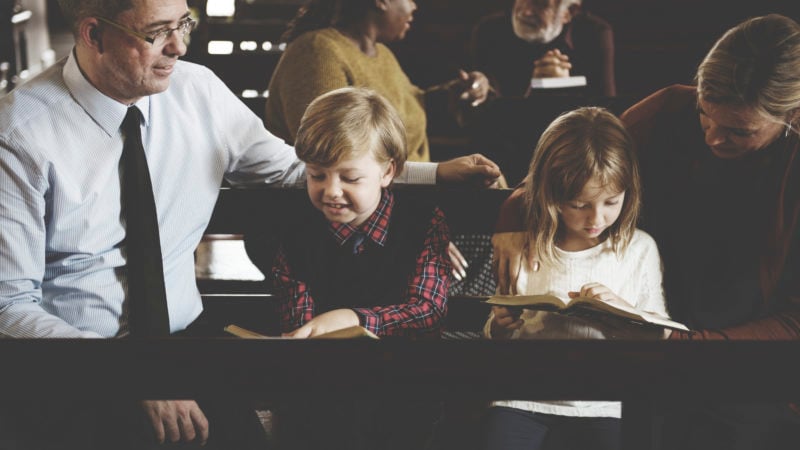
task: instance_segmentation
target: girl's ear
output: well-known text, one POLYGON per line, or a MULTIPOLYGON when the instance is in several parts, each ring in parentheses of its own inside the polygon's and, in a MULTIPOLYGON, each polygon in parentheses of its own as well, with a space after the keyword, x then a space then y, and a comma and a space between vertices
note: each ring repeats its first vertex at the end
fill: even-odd
POLYGON ((388 0, 375 0, 375 5, 378 10, 384 11, 388 10, 388 0))
POLYGON ((396 164, 394 159, 389 161, 389 162, 384 173, 381 178, 381 187, 384 188, 389 186, 393 180, 395 176, 396 168, 396 164))

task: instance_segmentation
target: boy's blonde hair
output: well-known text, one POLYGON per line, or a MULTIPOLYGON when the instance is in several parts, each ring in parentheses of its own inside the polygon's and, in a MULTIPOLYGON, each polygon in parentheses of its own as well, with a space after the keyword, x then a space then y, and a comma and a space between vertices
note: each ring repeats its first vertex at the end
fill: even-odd
POLYGON ((301 120, 295 144, 295 150, 299 160, 325 167, 329 167, 347 159, 361 156, 366 152, 371 152, 379 163, 395 162, 395 174, 401 172, 407 157, 407 151, 405 127, 396 110, 384 97, 370 89, 357 87, 345 87, 328 92, 316 98, 307 108, 301 120))
POLYGON ((554 247, 563 230, 560 226, 559 209, 562 203, 575 199, 591 179, 597 177, 602 185, 607 185, 617 192, 626 192, 620 216, 599 238, 611 240, 613 251, 623 253, 631 239, 638 220, 641 199, 639 171, 632 140, 622 124, 613 114, 602 108, 594 107, 584 107, 563 114, 552 122, 541 136, 534 153, 526 180, 525 200, 529 241, 541 262, 552 264, 560 263, 554 247))

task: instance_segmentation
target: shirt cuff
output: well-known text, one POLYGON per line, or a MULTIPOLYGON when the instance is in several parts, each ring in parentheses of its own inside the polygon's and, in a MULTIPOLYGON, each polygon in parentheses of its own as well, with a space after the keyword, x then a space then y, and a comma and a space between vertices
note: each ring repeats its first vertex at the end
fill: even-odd
POLYGON ((406 162, 402 173, 395 177, 394 182, 398 184, 421 185, 436 185, 436 171, 438 167, 438 163, 426 162, 406 162))

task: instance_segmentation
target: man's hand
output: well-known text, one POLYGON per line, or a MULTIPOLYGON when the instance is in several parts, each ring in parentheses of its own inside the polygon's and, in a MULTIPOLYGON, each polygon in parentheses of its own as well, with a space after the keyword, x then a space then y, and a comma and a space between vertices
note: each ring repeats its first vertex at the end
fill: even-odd
POLYGON ((548 51, 540 58, 534 62, 533 77, 538 78, 569 77, 570 75, 570 70, 572 66, 567 55, 562 54, 558 49, 548 51))
POLYGON ((191 400, 148 400, 140 403, 153 428, 155 437, 159 444, 163 444, 167 438, 172 443, 183 442, 196 442, 204 446, 209 436, 209 424, 204 414, 195 401, 191 400))
POLYGON ((539 263, 535 261, 533 253, 527 244, 527 232, 502 232, 492 235, 493 255, 493 266, 496 276, 498 293, 506 295, 518 295, 517 287, 520 271, 524 269, 533 272, 538 271, 539 263))
POLYGON ((437 183, 448 184, 463 184, 470 183, 482 187, 492 187, 502 175, 498 166, 492 161, 480 154, 471 154, 473 155, 464 156, 438 163, 436 171, 437 183))
POLYGON ((488 79, 482 72, 476 71, 467 72, 463 70, 459 70, 457 82, 452 84, 452 88, 455 92, 459 99, 470 102, 471 106, 478 106, 486 101, 491 90, 490 84, 488 79))
POLYGON ((341 329, 359 325, 360 324, 359 317, 352 309, 338 309, 327 312, 315 317, 311 320, 299 328, 289 333, 284 333, 283 337, 302 338, 307 338, 316 336, 341 329))

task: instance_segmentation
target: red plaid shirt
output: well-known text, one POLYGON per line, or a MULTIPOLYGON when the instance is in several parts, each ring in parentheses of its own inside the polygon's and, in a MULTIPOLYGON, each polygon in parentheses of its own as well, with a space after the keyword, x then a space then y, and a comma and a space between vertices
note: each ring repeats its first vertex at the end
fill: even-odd
MULTIPOLYGON (((352 308, 360 317, 361 325, 380 336, 407 335, 409 330, 414 330, 414 335, 438 334, 441 330, 441 322, 446 312, 447 291, 452 268, 448 253, 449 231, 443 212, 437 206, 432 216, 422 251, 418 254, 415 271, 409 276, 405 303, 367 308, 352 308)), ((284 252, 279 249, 273 269, 273 283, 276 295, 280 296, 281 325, 284 332, 289 332, 303 325, 315 316, 314 299, 306 283, 293 277, 284 252)), ((345 245, 356 232, 361 232, 379 246, 384 247, 388 234, 388 226, 394 203, 394 197, 390 190, 384 189, 378 207, 368 220, 356 228, 346 224, 331 222, 329 229, 339 245, 345 245)), ((362 252, 365 246, 361 244, 357 251, 362 252)))

